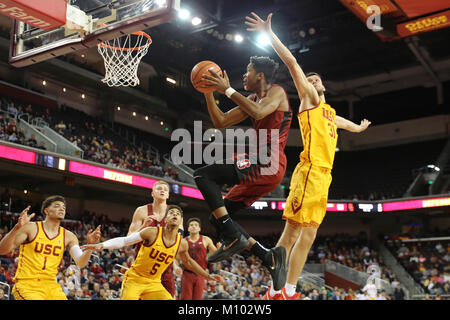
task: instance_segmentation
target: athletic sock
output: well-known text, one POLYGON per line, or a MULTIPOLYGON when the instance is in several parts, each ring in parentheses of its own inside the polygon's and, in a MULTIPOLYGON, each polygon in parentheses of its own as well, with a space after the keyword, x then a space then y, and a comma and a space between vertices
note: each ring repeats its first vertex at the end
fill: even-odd
POLYGON ((273 263, 272 258, 272 254, 268 254, 270 253, 270 250, 269 250, 264 247, 258 242, 256 242, 249 251, 262 260, 264 266, 267 267, 271 267, 273 263))
POLYGON ((274 290, 274 288, 275 287, 271 286, 270 287, 269 295, 272 297, 276 295, 276 294, 280 294, 281 292, 281 290, 274 290))
POLYGON ((289 296, 293 296, 296 292, 296 284, 292 284, 286 283, 285 286, 285 290, 287 295, 289 296))
POLYGON ((216 220, 220 223, 218 223, 218 227, 222 230, 224 238, 235 238, 239 236, 239 232, 230 216, 228 214, 226 215, 221 217, 216 220))

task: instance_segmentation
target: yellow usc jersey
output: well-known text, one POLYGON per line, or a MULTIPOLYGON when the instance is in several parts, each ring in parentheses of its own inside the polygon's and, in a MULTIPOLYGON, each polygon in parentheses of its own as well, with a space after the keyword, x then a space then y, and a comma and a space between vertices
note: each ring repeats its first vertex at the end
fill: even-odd
POLYGON ((143 245, 141 246, 137 256, 130 269, 134 269, 140 276, 155 280, 161 280, 161 276, 164 272, 172 263, 175 258, 179 248, 182 237, 178 232, 176 242, 171 247, 167 247, 163 239, 163 227, 158 227, 158 233, 155 241, 151 245, 147 246, 143 245))
POLYGON ((39 279, 55 280, 58 272, 58 268, 62 260, 65 249, 65 230, 63 227, 59 227, 58 233, 54 238, 50 239, 43 228, 43 222, 41 221, 36 223, 38 230, 34 239, 30 242, 21 244, 19 256, 19 261, 15 276, 14 281, 20 280, 39 279))
POLYGON ((297 115, 301 130, 304 149, 300 155, 300 160, 307 161, 314 165, 327 168, 332 169, 338 137, 336 121, 336 111, 329 105, 321 101, 317 106, 311 109, 303 111, 297 115))

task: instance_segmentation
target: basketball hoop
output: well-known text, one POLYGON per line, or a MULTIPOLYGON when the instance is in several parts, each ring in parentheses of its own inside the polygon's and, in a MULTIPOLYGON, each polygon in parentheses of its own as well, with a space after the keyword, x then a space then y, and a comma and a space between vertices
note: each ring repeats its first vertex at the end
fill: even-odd
POLYGON ((138 31, 112 40, 102 42, 97 45, 99 53, 101 54, 104 59, 105 71, 105 77, 101 81, 111 87, 116 86, 135 86, 140 84, 137 73, 140 61, 147 52, 152 40, 148 34, 142 31, 138 31))

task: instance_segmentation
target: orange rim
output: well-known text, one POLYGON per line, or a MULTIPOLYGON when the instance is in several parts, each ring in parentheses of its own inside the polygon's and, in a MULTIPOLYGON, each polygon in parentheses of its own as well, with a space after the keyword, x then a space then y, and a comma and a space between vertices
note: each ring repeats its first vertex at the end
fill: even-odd
POLYGON ((152 40, 150 36, 146 33, 142 31, 136 31, 138 32, 134 32, 131 34, 138 36, 143 36, 147 38, 147 44, 144 45, 139 47, 133 48, 123 48, 112 46, 104 42, 98 44, 99 47, 103 48, 107 48, 115 50, 124 51, 136 51, 141 50, 148 46, 152 43, 152 40))

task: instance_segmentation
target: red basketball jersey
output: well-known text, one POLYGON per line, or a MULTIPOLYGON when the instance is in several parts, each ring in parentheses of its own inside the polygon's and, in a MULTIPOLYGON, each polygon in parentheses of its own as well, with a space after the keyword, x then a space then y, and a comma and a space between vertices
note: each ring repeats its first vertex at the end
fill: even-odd
POLYGON ((207 266, 207 262, 206 258, 207 254, 207 250, 203 242, 203 238, 201 234, 199 238, 196 242, 192 242, 188 236, 186 239, 187 240, 189 247, 188 252, 191 257, 195 261, 205 270, 207 266))
MULTIPOLYGON (((264 129, 267 131, 267 141, 260 141, 260 137, 258 133, 258 150, 262 147, 266 147, 267 155, 269 155, 271 150, 270 146, 272 142, 276 143, 276 141, 272 141, 271 129, 278 130, 278 144, 279 158, 280 162, 285 163, 286 161, 286 157, 284 153, 284 149, 286 144, 290 129, 293 115, 290 105, 289 106, 289 111, 281 111, 277 110, 263 118, 258 120, 251 118, 253 130, 254 129, 257 131, 264 129)), ((254 102, 258 102, 256 96, 255 94, 254 102)), ((284 91, 284 88, 280 86, 276 84, 271 85, 281 87, 284 91)), ((285 92, 288 103, 289 105, 289 100, 285 92)))

